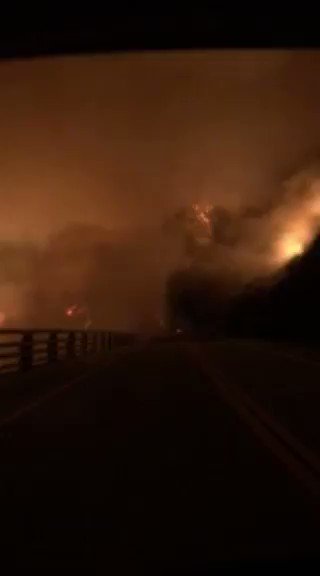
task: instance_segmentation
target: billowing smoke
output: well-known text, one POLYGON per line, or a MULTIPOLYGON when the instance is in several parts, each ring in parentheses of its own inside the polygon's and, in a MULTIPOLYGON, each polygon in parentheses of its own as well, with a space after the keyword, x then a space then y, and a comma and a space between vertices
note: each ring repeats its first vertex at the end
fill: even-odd
MULTIPOLYGON (((194 206, 193 213, 196 224, 193 228, 193 241, 189 269, 176 272, 168 283, 168 298, 174 325, 218 325, 228 316, 231 303, 249 289, 249 293, 253 294, 252 290, 273 285, 280 281, 290 262, 303 256, 320 231, 320 164, 316 162, 298 172, 280 186, 277 195, 270 196, 273 200, 266 205, 249 206, 244 204, 237 212, 221 207, 204 207, 194 206), (208 235, 207 221, 211 222, 208 235)), ((186 212, 183 219, 187 230, 192 217, 186 212)), ((177 223, 181 220, 181 212, 176 217, 177 223)))
POLYGON ((40 252, 39 247, 31 243, 15 241, 2 241, 0 244, 0 259, 1 263, 0 272, 0 328, 17 325, 26 325, 28 321, 27 317, 28 313, 28 303, 30 296, 34 289, 34 280, 40 256, 40 252))
POLYGON ((279 186, 277 192, 270 197, 274 200, 267 208, 262 206, 253 210, 244 210, 240 218, 238 242, 234 242, 234 266, 242 271, 241 277, 244 282, 252 280, 261 280, 275 276, 293 259, 301 256, 308 248, 320 230, 320 165, 317 161, 303 168, 279 186))
POLYGON ((76 223, 51 236, 43 248, 33 280, 33 291, 30 295, 28 307, 30 324, 40 327, 52 326, 110 328, 118 330, 158 330, 164 320, 165 286, 168 275, 176 268, 180 256, 179 249, 163 235, 161 229, 144 229, 115 232, 96 226, 76 223))
POLYGON ((274 262, 280 266, 292 257, 297 257, 302 254, 309 246, 319 232, 320 228, 320 163, 316 162, 291 177, 284 185, 284 195, 282 204, 278 207, 273 216, 273 223, 277 234, 274 242, 275 248, 274 262))
POLYGON ((320 99, 319 52, 215 51, 207 52, 40 59, 32 61, 0 63, 0 120, 2 137, 0 143, 1 239, 5 246, 1 259, 0 313, 5 313, 11 324, 60 325, 75 322, 130 329, 163 321, 167 281, 175 271, 192 272, 192 278, 210 276, 222 292, 232 296, 251 282, 265 282, 281 271, 287 262, 305 250, 318 228, 318 204, 319 172, 316 166, 302 170, 296 169, 318 151, 320 124, 318 105, 320 99), (178 212, 196 203, 201 207, 210 204, 216 212, 211 245, 189 248, 193 241, 180 234, 167 234, 164 224, 178 212), (71 307, 79 317, 66 317, 65 310, 71 307), (14 262, 16 267, 13 271, 7 268, 14 262))
POLYGON ((250 282, 263 283, 276 280, 279 273, 292 258, 299 257, 313 240, 320 227, 320 170, 317 163, 297 173, 282 185, 274 201, 268 205, 244 205, 233 211, 223 206, 208 205, 202 210, 199 204, 187 206, 167 220, 156 225, 117 231, 98 226, 81 223, 70 224, 52 235, 41 245, 10 243, 3 244, 1 251, 2 263, 0 324, 9 319, 11 324, 30 325, 40 327, 68 326, 73 327, 106 327, 122 330, 155 330, 166 323, 166 291, 171 278, 178 272, 184 273, 179 286, 180 296, 190 281, 194 289, 199 284, 198 298, 216 299, 220 307, 222 301, 240 293, 250 282))

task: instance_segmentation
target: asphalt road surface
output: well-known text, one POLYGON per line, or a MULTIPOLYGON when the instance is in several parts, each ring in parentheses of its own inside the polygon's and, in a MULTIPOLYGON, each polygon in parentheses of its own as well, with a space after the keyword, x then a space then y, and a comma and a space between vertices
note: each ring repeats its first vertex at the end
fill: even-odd
POLYGON ((21 388, 13 380, 14 399, 10 401, 10 379, 6 381, 4 400, 0 411, 2 564, 7 563, 6 574, 32 568, 33 573, 77 574, 81 571, 91 574, 207 574, 215 570, 252 568, 261 574, 261 567, 288 564, 314 567, 320 560, 319 531, 319 447, 320 365, 314 360, 252 343, 181 343, 151 343, 85 363, 39 370, 27 376, 21 388))

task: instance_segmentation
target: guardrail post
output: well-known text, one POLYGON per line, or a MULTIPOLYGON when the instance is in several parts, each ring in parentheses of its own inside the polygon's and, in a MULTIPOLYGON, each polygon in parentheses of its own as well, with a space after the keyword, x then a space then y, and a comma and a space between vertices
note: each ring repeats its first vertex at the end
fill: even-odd
POLYGON ((22 334, 20 346, 20 357, 19 366, 21 371, 26 371, 32 368, 33 362, 33 332, 26 332, 22 334))
POLYGON ((111 332, 109 332, 108 335, 108 351, 111 351, 113 344, 113 337, 111 332))
POLYGON ((67 356, 70 357, 74 357, 75 355, 75 345, 76 341, 75 334, 74 332, 70 332, 68 335, 67 344, 67 356))
POLYGON ((97 332, 96 335, 96 352, 100 352, 101 350, 101 332, 97 332))
POLYGON ((106 334, 105 332, 101 332, 100 335, 100 351, 103 352, 105 351, 106 347, 106 334))
POLYGON ((82 335, 82 340, 81 344, 82 354, 85 355, 87 354, 88 348, 88 337, 87 332, 83 332, 82 335))
POLYGON ((58 333, 54 332, 49 334, 48 342, 47 345, 48 361, 49 363, 56 362, 58 358, 57 334, 58 333))
POLYGON ((95 353, 97 352, 98 345, 98 341, 97 336, 99 335, 95 332, 93 333, 92 348, 92 352, 95 353))

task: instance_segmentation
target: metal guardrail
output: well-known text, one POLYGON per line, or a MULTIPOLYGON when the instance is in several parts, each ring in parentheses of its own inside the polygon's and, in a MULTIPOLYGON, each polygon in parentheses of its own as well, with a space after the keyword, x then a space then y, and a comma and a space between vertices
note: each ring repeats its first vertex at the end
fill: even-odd
POLYGON ((53 363, 63 359, 74 358, 96 353, 109 351, 116 347, 132 344, 135 340, 135 335, 129 334, 97 330, 88 330, 84 331, 74 330, 30 330, 8 329, 6 330, 0 330, 0 373, 14 371, 27 371, 36 366, 53 363))

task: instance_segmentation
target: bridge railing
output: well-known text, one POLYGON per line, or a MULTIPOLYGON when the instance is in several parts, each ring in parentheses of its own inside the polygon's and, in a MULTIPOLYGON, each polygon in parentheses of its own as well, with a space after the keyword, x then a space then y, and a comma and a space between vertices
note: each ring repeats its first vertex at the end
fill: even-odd
POLYGON ((116 347, 132 344, 136 337, 131 334, 98 330, 87 330, 83 331, 77 330, 31 330, 7 329, 0 331, 0 373, 12 371, 27 371, 36 366, 53 363, 63 359, 74 358, 91 354, 107 352, 116 347))

